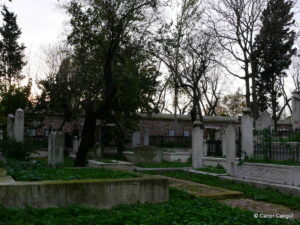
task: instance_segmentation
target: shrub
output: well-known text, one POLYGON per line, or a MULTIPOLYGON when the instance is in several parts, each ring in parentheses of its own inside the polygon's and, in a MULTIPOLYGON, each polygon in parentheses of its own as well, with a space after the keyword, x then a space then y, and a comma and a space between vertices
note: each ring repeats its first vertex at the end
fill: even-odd
POLYGON ((22 143, 23 142, 19 142, 12 140, 3 140, 1 141, 0 142, 0 151, 4 157, 8 159, 25 160, 29 160, 30 158, 30 154, 36 152, 34 147, 28 142, 26 141, 22 143))

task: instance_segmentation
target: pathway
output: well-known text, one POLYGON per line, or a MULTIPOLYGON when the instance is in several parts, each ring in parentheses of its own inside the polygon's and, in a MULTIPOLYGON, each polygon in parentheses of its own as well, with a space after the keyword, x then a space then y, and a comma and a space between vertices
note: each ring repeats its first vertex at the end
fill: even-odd
POLYGON ((272 215, 276 214, 285 215, 289 215, 293 214, 293 219, 300 219, 300 211, 294 210, 284 206, 250 199, 243 198, 243 192, 234 191, 217 187, 202 184, 189 181, 172 178, 163 176, 169 179, 170 186, 178 189, 183 190, 195 196, 200 197, 206 197, 216 199, 220 202, 227 205, 245 210, 254 211, 252 212, 272 215))

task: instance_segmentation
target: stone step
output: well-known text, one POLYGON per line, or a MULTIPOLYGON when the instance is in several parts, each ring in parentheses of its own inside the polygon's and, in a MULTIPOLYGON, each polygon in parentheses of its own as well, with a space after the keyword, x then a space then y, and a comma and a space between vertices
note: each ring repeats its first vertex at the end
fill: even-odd
POLYGON ((188 193, 198 197, 204 197, 216 199, 239 198, 240 198, 244 195, 243 194, 242 192, 235 191, 217 187, 201 184, 189 181, 172 178, 168 177, 170 185, 170 187, 173 187, 187 192, 188 193))
POLYGON ((5 177, 7 173, 5 169, 4 168, 0 168, 0 178, 5 177))

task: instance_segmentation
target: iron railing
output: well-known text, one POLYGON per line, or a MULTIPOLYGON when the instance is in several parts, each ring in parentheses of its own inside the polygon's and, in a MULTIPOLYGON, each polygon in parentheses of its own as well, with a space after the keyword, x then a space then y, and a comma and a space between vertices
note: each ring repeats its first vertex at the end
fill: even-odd
POLYGON ((172 147, 191 147, 192 140, 191 136, 150 136, 149 139, 149 144, 153 146, 172 147))
POLYGON ((254 159, 264 160, 287 161, 292 161, 296 162, 300 161, 300 130, 283 129, 275 131, 269 128, 262 130, 254 130, 254 159))

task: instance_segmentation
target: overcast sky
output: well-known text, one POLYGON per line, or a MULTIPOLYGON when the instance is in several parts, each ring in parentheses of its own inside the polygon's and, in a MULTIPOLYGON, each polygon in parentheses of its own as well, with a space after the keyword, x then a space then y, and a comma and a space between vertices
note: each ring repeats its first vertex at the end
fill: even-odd
MULTIPOLYGON (((32 78, 41 77, 44 75, 41 69, 41 47, 56 42, 60 39, 62 39, 68 18, 64 10, 58 7, 58 0, 15 0, 10 3, 8 2, 6 3, 9 9, 14 12, 17 16, 17 21, 22 31, 21 43, 22 41, 27 48, 26 53, 28 63, 30 66, 28 71, 31 75, 32 78)), ((297 18, 297 22, 300 23, 300 17, 298 14, 297 18)))

